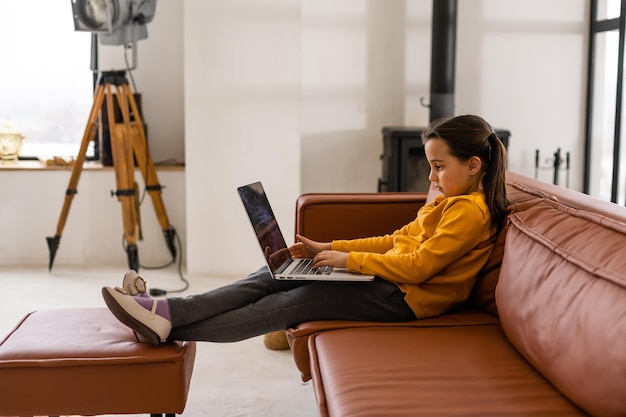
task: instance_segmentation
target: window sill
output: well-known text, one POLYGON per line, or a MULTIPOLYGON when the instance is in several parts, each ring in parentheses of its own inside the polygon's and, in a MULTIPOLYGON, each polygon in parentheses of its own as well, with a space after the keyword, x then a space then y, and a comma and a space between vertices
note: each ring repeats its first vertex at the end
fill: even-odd
MULTIPOLYGON (((72 160, 70 163, 63 164, 60 160, 56 163, 52 160, 45 161, 41 160, 20 160, 16 162, 0 162, 0 171, 53 171, 64 170, 71 171, 74 165, 72 160)), ((85 171, 88 170, 113 170, 114 166, 103 166, 101 162, 93 161, 86 161, 83 165, 82 169, 85 171)), ((158 171, 184 171, 184 164, 169 164, 165 165, 155 165, 155 169, 158 171)))

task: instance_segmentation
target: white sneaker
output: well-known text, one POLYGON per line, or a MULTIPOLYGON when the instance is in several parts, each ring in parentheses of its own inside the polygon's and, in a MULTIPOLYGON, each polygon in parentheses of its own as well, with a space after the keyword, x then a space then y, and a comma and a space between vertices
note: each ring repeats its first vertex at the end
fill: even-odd
POLYGON ((148 310, 140 305, 133 297, 115 288, 109 287, 103 287, 102 292, 103 298, 109 309, 119 321, 134 331, 139 335, 147 342, 157 345, 165 341, 171 330, 171 323, 168 319, 157 314, 157 304, 158 300, 154 299, 151 310, 148 310))
MULTIPOLYGON (((131 269, 125 275, 123 279, 122 288, 128 295, 135 296, 140 296, 144 297, 148 296, 148 291, 146 282, 136 271, 131 269)), ((140 343, 144 343, 149 342, 145 337, 133 330, 134 335, 136 340, 140 343)))

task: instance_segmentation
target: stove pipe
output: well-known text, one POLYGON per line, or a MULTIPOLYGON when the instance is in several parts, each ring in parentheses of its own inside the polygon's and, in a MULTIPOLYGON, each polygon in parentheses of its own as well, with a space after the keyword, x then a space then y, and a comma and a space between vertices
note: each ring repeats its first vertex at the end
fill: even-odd
POLYGON ((454 115, 455 60, 456 48, 457 0, 433 0, 432 23, 431 66, 430 105, 430 121, 440 118, 454 115))

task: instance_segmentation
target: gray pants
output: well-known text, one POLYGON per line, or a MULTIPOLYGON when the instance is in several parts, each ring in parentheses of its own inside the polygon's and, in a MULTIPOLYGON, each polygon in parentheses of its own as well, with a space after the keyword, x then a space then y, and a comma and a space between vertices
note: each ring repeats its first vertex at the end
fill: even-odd
POLYGON ((274 280, 265 267, 251 274, 247 278, 205 293, 186 297, 168 299, 172 320, 172 329, 168 339, 219 342, 232 342, 295 326, 306 321, 323 320, 406 321, 417 319, 404 300, 404 293, 394 284, 377 277, 373 282, 335 282, 274 280))

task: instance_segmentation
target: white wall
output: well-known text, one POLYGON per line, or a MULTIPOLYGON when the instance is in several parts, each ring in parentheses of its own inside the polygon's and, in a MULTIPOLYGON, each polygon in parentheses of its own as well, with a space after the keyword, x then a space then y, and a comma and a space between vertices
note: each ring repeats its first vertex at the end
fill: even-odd
MULTIPOLYGON (((35 265, 48 266, 49 254, 46 237, 55 235, 71 173, 69 170, 29 171, 0 170, 0 188, 2 192, 2 201, 0 205, 0 220, 3 229, 0 235, 0 265, 35 265)), ((86 170, 82 172, 76 194, 71 202, 69 214, 61 235, 61 239, 54 263, 54 270, 62 269, 64 265, 119 265, 121 273, 128 269, 127 255, 123 247, 123 231, 121 205, 116 198, 111 197, 111 191, 116 189, 114 172, 112 168, 100 170, 86 170)), ((138 241, 139 261, 143 266, 162 265, 172 260, 150 199, 147 195, 141 207, 141 221, 144 241, 138 241)), ((164 186, 163 199, 170 223, 176 230, 184 247, 186 241, 184 171, 161 171, 157 172, 160 184, 164 186)), ((143 183, 140 173, 136 171, 135 178, 142 189, 143 183)))
MULTIPOLYGON (((139 66, 134 76, 143 98, 154 160, 173 158, 186 161, 185 179, 163 193, 168 210, 184 213, 188 270, 193 274, 243 274, 262 264, 235 187, 259 179, 264 182, 287 240, 293 235, 293 206, 298 193, 318 191, 375 191, 381 173, 382 127, 389 125, 425 126, 429 110, 419 105, 420 96, 428 101, 430 72, 430 26, 431 0, 185 0, 158 0, 156 18, 148 26, 149 38, 139 43, 139 66)), ((588 0, 459 0, 455 113, 479 113, 497 127, 510 129, 510 169, 533 177, 535 148, 547 157, 559 147, 572 153, 571 188, 581 189, 582 179, 583 141, 588 0)), ((27 219, 40 214, 42 201, 31 196, 34 203, 23 207, 28 216, 4 216, 2 223, 13 222, 11 230, 28 230, 41 239, 44 250, 41 261, 47 263, 47 252, 43 238, 52 232, 59 212, 54 207, 44 225, 27 219)), ((26 193, 38 194, 46 188, 54 189, 55 196, 67 186, 62 179, 50 184, 23 172, 9 182, 26 193)), ((105 220, 120 209, 90 202, 105 220)), ((111 261, 118 261, 117 237, 111 237, 111 261)), ((11 250, 11 260, 18 259, 27 248, 11 250)), ((0 238, 0 249, 12 245, 5 233, 0 238)), ((72 220, 100 231, 85 218, 72 220)), ((541 179, 551 182, 551 172, 541 172, 541 179)))
MULTIPOLYGON (((428 123, 429 111, 419 102, 422 97, 427 104, 429 96, 432 0, 347 0, 340 2, 329 0, 304 0, 303 5, 302 30, 303 35, 302 56, 302 191, 376 191, 377 181, 381 174, 382 126, 400 125, 421 127, 428 123), (317 163, 320 159, 326 162, 321 167, 317 163)), ((551 157, 558 147, 571 154, 570 188, 582 190, 588 5, 587 0, 531 0, 522 2, 511 0, 458 0, 455 114, 473 113, 483 115, 493 126, 510 130, 510 170, 534 177, 535 150, 539 148, 542 159, 551 157)), ((552 182, 552 171, 540 171, 539 179, 552 182)))
POLYGON ((377 181, 381 174, 380 156, 382 149, 381 127, 388 125, 403 125, 405 88, 406 1, 402 0, 389 1, 371 0, 346 0, 339 2, 331 0, 302 1, 302 46, 301 107, 302 133, 302 191, 376 191, 377 181))
MULTIPOLYGON (((188 188, 189 270, 196 271, 242 272, 260 260, 233 190, 237 184, 269 175, 266 184, 287 238, 291 236, 292 204, 298 192, 329 191, 375 191, 381 173, 382 127, 386 125, 426 125, 429 111, 419 104, 419 97, 429 98, 431 0, 327 0, 275 1, 205 2, 188 0, 185 4, 185 93, 188 188), (264 172, 250 156, 264 154, 263 146, 272 143, 286 155, 300 154, 302 167, 278 165, 276 154, 266 155, 264 172), (228 266, 230 260, 245 253, 244 261, 234 267, 228 266), (301 73, 296 73, 300 61, 301 73)), ((571 188, 579 188, 582 181, 582 154, 585 84, 586 12, 589 6, 585 0, 516 1, 512 0, 459 0, 458 22, 456 113, 483 114, 494 126, 511 130, 510 169, 533 177, 535 148, 547 156, 559 147, 572 153, 571 188)), ((550 172, 541 178, 550 181, 550 172)))
MULTIPOLYGON (((456 113, 480 113, 494 125, 511 130, 509 154, 511 170, 532 177, 534 173, 535 150, 539 148, 543 166, 548 165, 544 158, 550 158, 558 147, 571 153, 570 189, 583 190, 584 137, 588 16, 588 0, 561 1, 529 0, 523 2, 494 0, 474 1, 459 0, 459 5, 457 95, 456 113)), ((540 171, 539 178, 552 183, 552 171, 540 171)), ((565 185, 565 173, 561 178, 561 185, 565 185)))
POLYGON ((262 180, 287 240, 293 235, 293 204, 300 190, 299 54, 300 50, 300 2, 296 0, 233 1, 229 0, 186 0, 185 5, 185 95, 187 183, 187 228, 189 236, 187 268, 192 273, 233 274, 241 275, 262 265, 262 258, 235 187, 258 180, 262 180))

